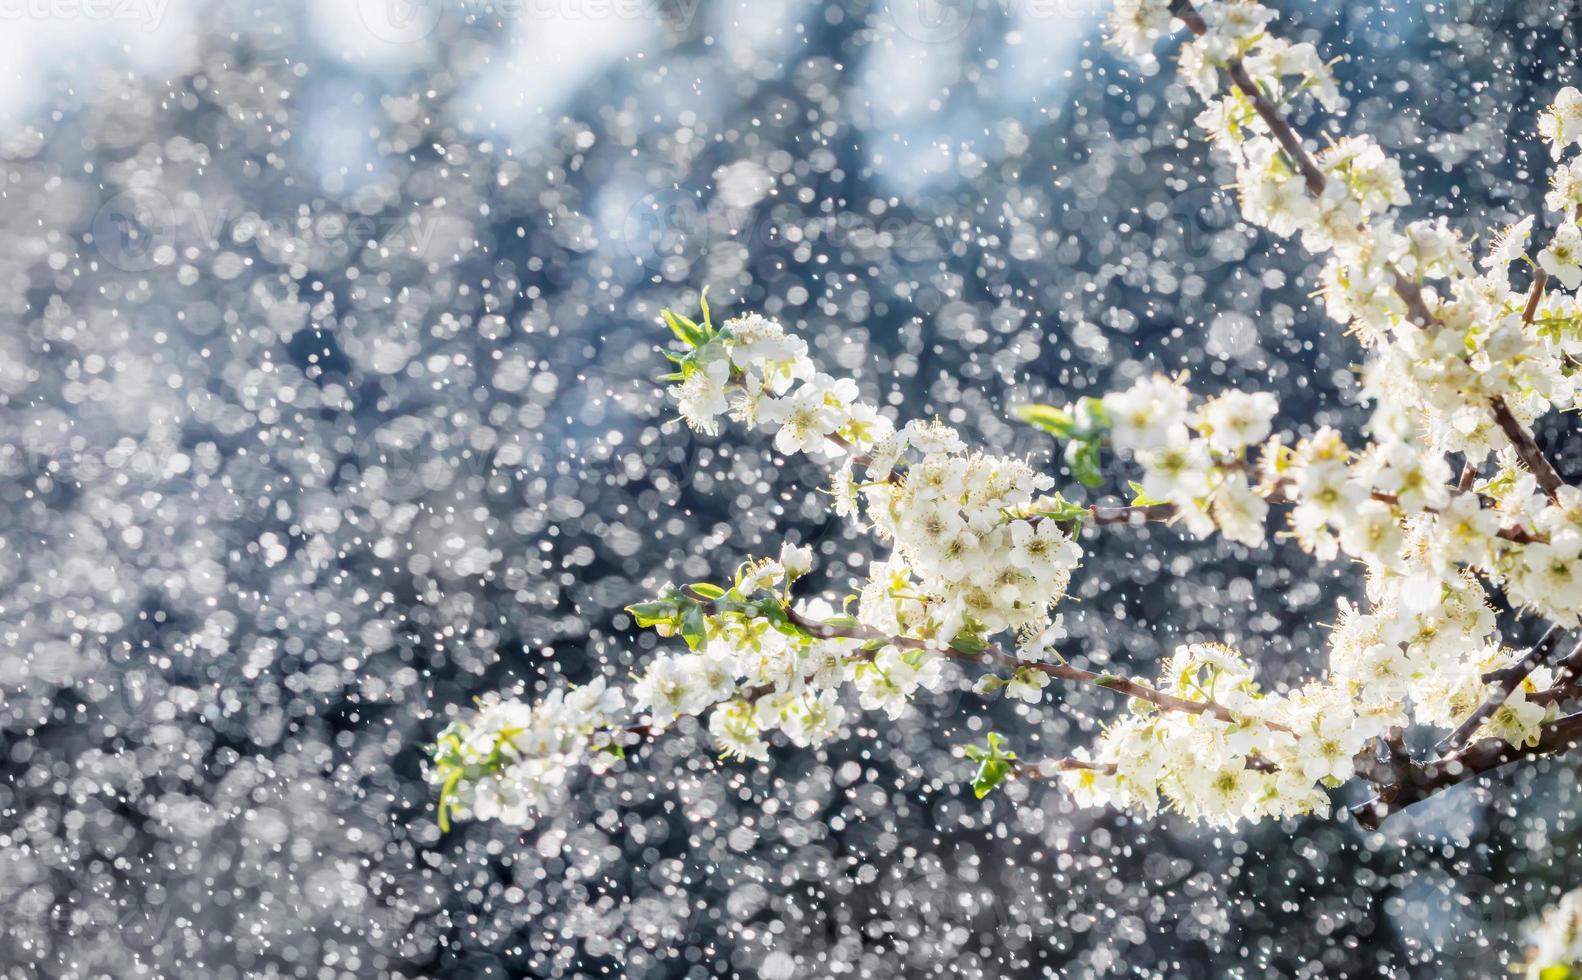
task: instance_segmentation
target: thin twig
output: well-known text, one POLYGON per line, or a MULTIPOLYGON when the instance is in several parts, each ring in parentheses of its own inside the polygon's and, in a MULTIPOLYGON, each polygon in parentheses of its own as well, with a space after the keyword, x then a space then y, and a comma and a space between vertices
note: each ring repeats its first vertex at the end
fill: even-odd
POLYGON ((1457 484, 1457 490, 1462 493, 1470 492, 1475 484, 1480 466, 1474 461, 1468 458, 1465 462, 1457 484))
POLYGON ((1549 689, 1528 695, 1528 700, 1539 704, 1557 703, 1582 694, 1582 686, 1578 683, 1582 675, 1582 642, 1579 642, 1569 653, 1556 664, 1555 670, 1549 689))
POLYGON ((828 433, 826 439, 848 453, 853 464, 865 466, 872 466, 872 456, 866 453, 853 453, 854 447, 850 441, 837 433, 828 433))
POLYGON ((1548 273, 1540 267, 1535 273, 1524 310, 1522 321, 1524 325, 1532 325, 1548 279, 1548 273))
MULTIPOLYGON (((1093 523, 1097 525, 1116 525, 1149 522, 1171 522, 1179 516, 1179 508, 1174 503, 1110 507, 1090 506, 1089 511, 1093 523)), ((1497 537, 1516 543, 1526 544, 1542 542, 1548 540, 1519 526, 1502 527, 1497 532, 1497 537)), ((1281 479, 1274 484, 1271 492, 1265 499, 1272 504, 1295 504, 1300 502, 1284 492, 1293 484, 1289 479, 1281 479)), ((1399 506, 1399 498, 1395 495, 1380 491, 1371 491, 1371 499, 1394 506, 1399 506)), ((1496 501, 1479 493, 1478 498, 1484 509, 1494 508, 1496 501)), ((1438 508, 1424 507, 1422 513, 1439 514, 1438 508)), ((1453 495, 1465 492, 1458 487, 1452 489, 1453 495)))
POLYGON ((1175 504, 1160 503, 1156 504, 1112 507, 1101 507, 1095 504, 1089 508, 1090 519, 1094 525, 1111 525, 1141 523, 1150 521, 1157 522, 1169 522, 1179 515, 1179 509, 1175 504))
POLYGON ((1010 764, 1010 772, 1014 775, 1037 779, 1045 778, 1049 771, 1074 771, 1085 770, 1098 772, 1108 775, 1115 775, 1117 771, 1117 764, 1082 760, 1071 757, 1054 757, 1031 763, 1013 759, 1010 764))

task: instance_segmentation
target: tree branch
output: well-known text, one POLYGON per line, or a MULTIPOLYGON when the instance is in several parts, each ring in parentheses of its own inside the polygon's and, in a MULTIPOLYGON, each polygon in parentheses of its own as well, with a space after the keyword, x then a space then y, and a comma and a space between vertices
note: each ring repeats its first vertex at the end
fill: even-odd
POLYGON ((1482 676, 1482 680, 1494 686, 1483 703, 1452 732, 1439 742, 1437 748, 1442 756, 1447 756, 1462 749, 1471 737, 1506 701, 1521 684, 1557 647, 1565 634, 1558 625, 1551 625, 1536 644, 1519 661, 1482 676))
POLYGON ((1511 443, 1522 462, 1535 477, 1540 486, 1551 500, 1557 499, 1559 490, 1564 484, 1559 475, 1537 445, 1531 433, 1511 412, 1503 397, 1497 395, 1492 401, 1494 417, 1501 430, 1511 443))
POLYGON ((1498 738, 1482 739, 1453 756, 1425 763, 1408 763, 1402 777, 1380 786, 1374 797, 1349 809, 1359 824, 1369 830, 1377 829, 1385 818, 1431 796, 1520 759, 1564 753, 1582 744, 1582 711, 1564 716, 1544 726, 1537 742, 1531 745, 1513 746, 1498 738))

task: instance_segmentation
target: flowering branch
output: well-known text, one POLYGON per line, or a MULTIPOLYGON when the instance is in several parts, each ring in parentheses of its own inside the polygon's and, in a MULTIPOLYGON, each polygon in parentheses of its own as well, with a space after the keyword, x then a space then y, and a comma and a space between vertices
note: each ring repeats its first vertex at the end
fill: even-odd
MULTIPOLYGON (((1051 663, 1021 659, 992 644, 959 649, 953 646, 937 647, 914 637, 889 635, 856 622, 845 623, 817 620, 804 615, 788 603, 783 607, 786 618, 803 632, 820 639, 845 639, 912 650, 936 652, 958 661, 999 667, 1013 671, 1033 670, 1058 680, 1091 685, 1150 704, 1164 711, 1176 711, 1194 715, 1205 714, 1229 724, 1238 720, 1227 707, 1212 700, 1191 700, 1164 693, 1144 683, 1111 673, 1091 671, 1064 663, 1051 663)), ((687 586, 682 592, 699 603, 706 613, 715 613, 716 607, 712 600, 687 586)), ((1290 732, 1288 728, 1277 723, 1269 723, 1274 730, 1290 732)))
MULTIPOLYGON (((1249 74, 1242 58, 1234 55, 1225 61, 1223 68, 1235 86, 1250 102, 1257 114, 1273 134, 1289 157, 1294 161, 1310 193, 1316 197, 1322 195, 1326 185, 1325 176, 1304 146, 1302 141, 1277 107, 1270 102, 1249 74)), ((1210 27, 1202 15, 1190 0, 1170 0, 1169 11, 1184 24, 1193 35, 1201 38, 1210 36, 1210 27)))
MULTIPOLYGON (((1400 166, 1364 137, 1309 153, 1280 108, 1302 94, 1339 109, 1339 91, 1312 45, 1286 43, 1264 30, 1275 13, 1252 0, 1117 0, 1113 43, 1144 58, 1177 18, 1194 36, 1180 51, 1181 74, 1209 103, 1198 122, 1235 161, 1243 216, 1324 256, 1323 307, 1369 350, 1360 374, 1374 442, 1354 449, 1337 430, 1317 426, 1291 446, 1274 432, 1275 398, 1233 389, 1198 402, 1180 378, 1153 377, 1068 407, 1024 406, 1017 415, 1063 441, 1067 470, 1083 486, 1103 486, 1102 449, 1130 458, 1142 472, 1130 506, 1075 505, 1026 460, 970 449, 957 431, 937 421, 898 422, 861 398, 856 380, 820 373, 801 339, 755 313, 715 325, 705 299, 700 323, 667 311, 677 404, 688 425, 715 434, 721 417, 773 429, 776 451, 836 458, 828 491, 836 513, 868 529, 891 553, 870 565, 840 615, 820 600, 793 604, 790 585, 811 566, 811 550, 787 545, 778 559, 745 563, 728 587, 698 582, 629 608, 638 624, 684 640, 687 651, 654 657, 630 688, 642 725, 611 726, 620 692, 556 692, 537 705, 493 704, 452 732, 435 755, 443 797, 462 811, 519 821, 550 802, 571 771, 683 716, 704 717, 722 755, 764 760, 772 731, 800 746, 819 745, 839 732, 847 699, 897 718, 921 690, 937 690, 949 660, 989 667, 976 688, 1037 704, 1053 679, 1104 687, 1127 698, 1094 746, 1042 765, 1023 762, 998 733, 963 751, 979 764, 972 788, 980 797, 1009 777, 1057 774, 1082 803, 1173 809, 1219 826, 1327 809, 1327 792, 1360 775, 1378 790, 1357 816, 1367 823, 1512 760, 1568 748, 1582 735, 1582 723, 1556 707, 1578 693, 1582 645, 1552 671, 1543 664, 1582 610, 1582 492, 1562 484, 1528 428, 1547 409, 1576 407, 1582 335, 1582 231, 1572 218, 1553 235, 1525 298, 1510 288, 1509 265, 1525 256, 1532 217, 1497 235, 1477 274, 1470 251, 1443 219, 1397 225, 1392 209, 1409 202, 1400 166), (1289 691, 1262 692, 1243 653, 1214 643, 1181 645, 1150 682, 1074 667, 1054 649, 1066 636, 1059 607, 1081 559, 1080 527, 1170 520, 1193 534, 1263 547, 1271 505, 1286 507, 1287 534, 1317 561, 1355 558, 1369 578, 1365 610, 1340 599, 1325 671, 1289 691), (1538 645, 1520 656, 1502 647, 1489 587, 1556 624, 1538 645), (1413 727, 1450 731, 1442 758, 1417 763, 1405 748, 1413 727), (1445 457, 1463 456, 1459 481, 1445 457)), ((1540 120, 1557 158, 1582 139, 1582 93, 1568 88, 1540 120)), ((1546 206, 1572 214, 1582 205, 1582 160, 1559 168, 1546 206)))
MULTIPOLYGON (((1222 66, 1234 85, 1246 99, 1300 173, 1308 191, 1314 198, 1323 198, 1328 185, 1323 171, 1305 148, 1301 139, 1280 110, 1269 101, 1250 75, 1241 57, 1230 57, 1222 66)), ((1490 402, 1495 421, 1546 493, 1554 500, 1563 482, 1527 430, 1512 414, 1503 397, 1496 395, 1490 402)), ((1392 264, 1390 270, 1393 288, 1405 304, 1411 320, 1424 328, 1438 322, 1426 303, 1421 287, 1392 264)), ((1195 35, 1201 38, 1210 35, 1209 25, 1190 0, 1170 0, 1170 10, 1195 35)), ((1547 277, 1540 271, 1540 278, 1535 279, 1525 318, 1529 324, 1547 277)))

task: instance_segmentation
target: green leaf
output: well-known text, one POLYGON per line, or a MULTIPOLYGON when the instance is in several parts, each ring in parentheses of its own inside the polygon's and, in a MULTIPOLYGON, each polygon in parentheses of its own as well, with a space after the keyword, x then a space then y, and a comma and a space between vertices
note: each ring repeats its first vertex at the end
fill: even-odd
POLYGON ((980 800, 991 793, 1011 774, 1011 763, 1016 761, 1016 752, 1006 752, 1006 738, 997 731, 990 731, 982 747, 968 746, 967 755, 978 763, 978 771, 973 778, 973 791, 980 800))
POLYGON ((1074 437, 1079 430, 1075 419, 1065 410, 1046 404, 1031 404, 1016 407, 1012 412, 1017 418, 1058 438, 1067 439, 1074 437))
POLYGON ((968 746, 964 751, 969 758, 980 763, 971 784, 976 797, 982 799, 995 789, 1012 770, 1012 764, 1016 758, 1015 753, 1006 750, 1007 740, 997 732, 988 732, 984 746, 968 746))
POLYGON ((713 327, 711 321, 711 313, 707 298, 709 289, 709 286, 704 286, 701 293, 699 302, 704 321, 704 329, 707 334, 713 334, 713 327))
POLYGON ((1501 469, 1496 476, 1475 486, 1476 491, 1483 494, 1496 497, 1502 497, 1515 487, 1516 475, 1514 469, 1501 469))
POLYGON ((972 782, 972 787, 977 798, 982 799, 1000 785, 1009 771, 1009 765, 1001 760, 987 759, 980 764, 972 782))
POLYGON ((662 315, 673 334, 683 343, 692 348, 697 348, 707 341, 708 335, 693 321, 668 309, 664 309, 662 315))
POLYGON ((1538 974, 1539 980, 1573 980, 1575 974, 1572 966, 1564 964, 1556 964, 1543 967, 1538 974))
POLYGON ((689 587, 692 591, 711 600, 720 599, 725 595, 725 590, 713 584, 705 582, 692 583, 689 587))
POLYGON ((791 621, 780 599, 773 597, 766 597, 746 604, 745 608, 747 612, 765 620, 775 629, 785 635, 797 637, 807 637, 811 635, 791 621))
POLYGON ((646 628, 662 623, 667 623, 673 621, 677 610, 674 603, 667 601, 651 601, 631 605, 626 607, 626 611, 631 614, 639 627, 646 628))
POLYGON ((778 598, 771 596, 755 600, 747 605, 749 610, 770 621, 771 623, 789 621, 784 605, 778 598))
POLYGON ((1079 522, 1087 518, 1090 510, 1085 506, 1068 500, 1062 495, 1056 492, 1053 499, 1056 506, 1038 511, 1039 516, 1056 521, 1058 523, 1079 522))
POLYGON ((706 617, 701 606, 695 603, 690 603, 686 607, 681 616, 679 632, 690 649, 697 650, 704 642, 706 638, 706 617))
POLYGON ((1101 469, 1100 448, 1098 439, 1091 440, 1073 441, 1068 443, 1064 454, 1066 463, 1074 478, 1087 487, 1096 487, 1104 483, 1101 469))
POLYGON ((955 636, 950 643, 950 647, 959 652, 970 654, 982 653, 987 647, 987 642, 980 636, 971 632, 964 631, 955 636))

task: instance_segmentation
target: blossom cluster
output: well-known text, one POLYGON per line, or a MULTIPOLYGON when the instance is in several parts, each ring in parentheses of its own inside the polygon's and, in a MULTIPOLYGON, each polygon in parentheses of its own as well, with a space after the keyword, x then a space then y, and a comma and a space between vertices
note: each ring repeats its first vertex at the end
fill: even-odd
POLYGON ((1138 704, 1127 716, 1109 725, 1093 749, 1076 753, 1080 765, 1067 767, 1061 774, 1079 804, 1129 806, 1154 814, 1163 800, 1188 817, 1218 825, 1232 825, 1251 815, 1291 815, 1312 811, 1328 802, 1317 781, 1332 780, 1338 767, 1349 770, 1356 747, 1340 740, 1344 732, 1329 740, 1323 720, 1324 703, 1306 704, 1305 699, 1270 697, 1260 690, 1244 657, 1228 647, 1208 644, 1183 645, 1162 667, 1157 688, 1189 702, 1222 704, 1228 715, 1157 710, 1147 703, 1138 704), (1288 724, 1304 706, 1315 721, 1310 729, 1293 730, 1288 724))
MULTIPOLYGON (((969 452, 957 431, 936 421, 915 421, 898 428, 872 404, 858 399, 856 382, 819 373, 806 356, 806 344, 773 321, 751 314, 714 327, 706 314, 702 325, 674 316, 674 327, 691 350, 677 357, 676 400, 683 418, 698 431, 715 432, 720 416, 772 428, 780 452, 842 457, 830 489, 841 515, 865 519, 876 535, 894 548, 888 560, 875 563, 856 604, 861 633, 884 638, 860 651, 852 629, 831 637, 831 622, 846 626, 823 601, 793 604, 789 587, 811 564, 811 550, 787 546, 779 558, 743 565, 730 589, 670 590, 657 601, 632 607, 639 624, 686 638, 690 651, 657 657, 637 676, 630 695, 648 730, 664 729, 682 716, 707 716, 710 734, 721 755, 742 759, 766 759, 766 733, 778 730, 796 745, 815 745, 835 735, 845 716, 837 692, 849 684, 860 707, 897 716, 920 689, 939 690, 946 660, 981 648, 987 635, 1010 630, 1019 635, 1026 659, 1003 683, 1007 695, 1036 702, 1050 678, 1040 669, 1065 631, 1053 608, 1063 595, 1081 552, 1061 518, 1071 506, 1045 493, 1055 482, 1022 459, 969 452)), ((587 757, 556 748, 542 765, 558 780, 587 757)), ((474 766, 453 789, 496 793, 474 766)))
POLYGON ((448 726, 438 737, 434 750, 434 779, 440 788, 440 824, 446 827, 450 816, 496 819, 509 824, 524 824, 560 797, 569 775, 583 767, 599 770, 619 755, 621 748, 612 726, 624 707, 624 694, 601 677, 582 687, 556 690, 535 703, 492 697, 482 700, 474 717, 448 726))
POLYGON ((1144 498, 1176 504, 1178 516, 1194 534, 1205 538, 1217 528, 1226 538, 1252 546, 1263 544, 1269 504, 1250 477, 1245 451, 1269 436, 1278 404, 1272 395, 1234 390, 1207 401, 1195 411, 1189 411, 1190 396, 1182 385, 1160 376, 1141 380, 1127 390, 1106 395, 1100 402, 1112 445, 1133 454, 1144 472, 1141 487, 1144 498))
POLYGON ((956 430, 937 421, 914 420, 898 428, 871 403, 859 399, 856 381, 819 373, 806 356, 806 345, 773 321, 753 313, 726 323, 683 359, 678 401, 684 419, 699 431, 712 432, 719 414, 773 428, 778 451, 840 458, 830 487, 836 512, 844 517, 866 520, 876 535, 894 546, 891 559, 877 566, 861 593, 861 620, 889 634, 904 634, 942 649, 962 637, 1014 630, 1034 641, 1053 625, 1050 609, 1059 602, 1080 555, 1079 547, 1058 518, 1067 511, 1064 501, 1047 495, 1055 481, 1023 459, 969 451, 956 430))
MULTIPOLYGON (((779 729, 794 745, 817 745, 835 736, 846 715, 836 695, 841 685, 854 682, 866 702, 878 693, 865 667, 869 661, 851 638, 815 635, 799 624, 823 623, 835 613, 822 599, 793 607, 789 600, 790 585, 811 567, 812 549, 787 544, 778 560, 761 560, 743 565, 729 590, 698 583, 685 591, 671 590, 658 601, 631 607, 639 623, 665 633, 681 633, 692 650, 655 658, 637 678, 632 691, 636 707, 646 712, 650 725, 665 728, 681 717, 709 715, 710 733, 722 757, 766 760, 768 747, 764 734, 779 729)), ((928 672, 902 669, 896 671, 895 682, 912 681, 907 693, 934 679, 928 672)))

